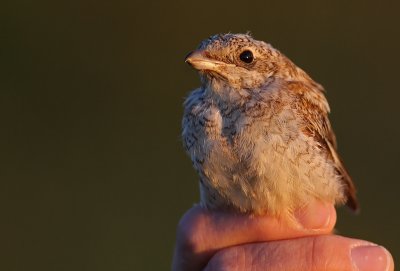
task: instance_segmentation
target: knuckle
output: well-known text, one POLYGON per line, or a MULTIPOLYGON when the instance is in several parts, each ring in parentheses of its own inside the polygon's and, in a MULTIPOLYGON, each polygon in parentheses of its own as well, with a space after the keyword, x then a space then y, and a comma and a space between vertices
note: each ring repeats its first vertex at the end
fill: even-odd
POLYGON ((308 254, 306 258, 305 256, 306 262, 306 266, 309 270, 314 271, 316 271, 318 266, 316 260, 317 256, 316 255, 319 251, 317 247, 318 239, 314 237, 309 238, 309 242, 308 247, 309 245, 308 254))
POLYGON ((178 244, 183 251, 194 253, 199 252, 203 249, 204 243, 205 234, 204 221, 204 216, 196 214, 194 215, 189 212, 179 221, 177 229, 178 244))
POLYGON ((324 236, 315 236, 309 238, 308 247, 308 254, 305 258, 307 270, 315 271, 319 271, 326 270, 327 266, 328 266, 327 259, 327 249, 326 242, 328 241, 326 237, 324 236))

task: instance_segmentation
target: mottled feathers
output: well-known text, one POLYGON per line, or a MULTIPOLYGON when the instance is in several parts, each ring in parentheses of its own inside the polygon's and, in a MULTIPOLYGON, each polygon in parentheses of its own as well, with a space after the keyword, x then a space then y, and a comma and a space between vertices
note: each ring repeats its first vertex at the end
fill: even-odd
POLYGON ((208 208, 230 210, 257 214, 270 213, 280 215, 291 214, 293 210, 302 206, 314 198, 338 204, 345 203, 354 210, 358 208, 354 186, 337 152, 336 140, 328 118, 329 108, 322 87, 271 45, 242 34, 219 34, 205 40, 200 44, 199 48, 187 56, 186 61, 199 71, 202 84, 200 88, 191 92, 185 102, 182 133, 184 146, 200 176, 201 203, 208 208))

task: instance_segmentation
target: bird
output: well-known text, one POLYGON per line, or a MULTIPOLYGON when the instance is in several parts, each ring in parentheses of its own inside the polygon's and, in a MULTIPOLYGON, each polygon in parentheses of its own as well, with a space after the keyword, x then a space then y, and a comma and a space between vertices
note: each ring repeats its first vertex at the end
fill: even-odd
POLYGON ((346 204, 352 211, 357 211, 359 207, 354 184, 337 151, 336 138, 328 117, 330 110, 323 87, 312 79, 307 73, 297 66, 287 57, 268 43, 254 39, 250 34, 237 34, 228 33, 214 35, 202 41, 198 47, 186 56, 185 61, 199 73, 201 83, 200 87, 190 92, 185 101, 182 125, 182 139, 184 148, 200 178, 200 204, 210 210, 230 211, 243 214, 260 215, 268 214, 283 217, 293 218, 296 210, 305 206, 314 199, 338 205, 346 204))

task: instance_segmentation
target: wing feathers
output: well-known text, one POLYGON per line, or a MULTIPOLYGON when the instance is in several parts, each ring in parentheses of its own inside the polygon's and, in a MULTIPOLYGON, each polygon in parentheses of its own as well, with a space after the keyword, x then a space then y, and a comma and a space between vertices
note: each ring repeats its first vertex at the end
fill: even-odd
POLYGON ((321 89, 313 87, 313 85, 301 82, 292 82, 292 85, 288 87, 295 93, 296 97, 297 96, 299 115, 303 116, 305 126, 303 132, 309 136, 314 138, 321 146, 325 146, 328 155, 333 161, 335 167, 345 187, 345 192, 347 199, 346 205, 354 211, 358 211, 359 207, 356 196, 356 189, 351 178, 337 152, 336 138, 328 118, 329 106, 325 97, 321 89))

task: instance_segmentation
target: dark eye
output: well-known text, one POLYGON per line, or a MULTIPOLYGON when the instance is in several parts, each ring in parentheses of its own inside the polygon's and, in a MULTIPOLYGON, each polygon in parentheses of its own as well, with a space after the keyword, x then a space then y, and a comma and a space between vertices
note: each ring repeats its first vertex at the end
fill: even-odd
POLYGON ((251 51, 247 50, 246 50, 242 52, 239 57, 240 57, 240 60, 246 63, 251 63, 253 60, 254 59, 253 54, 251 51))

